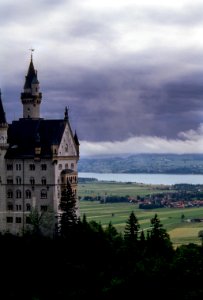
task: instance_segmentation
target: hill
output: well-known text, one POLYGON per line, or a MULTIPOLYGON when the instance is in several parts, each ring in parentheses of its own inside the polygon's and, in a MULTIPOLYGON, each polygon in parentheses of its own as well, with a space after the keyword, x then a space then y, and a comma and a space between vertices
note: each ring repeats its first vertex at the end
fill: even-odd
POLYGON ((109 173, 138 173, 175 174, 203 174, 203 154, 143 154, 138 154, 134 155, 126 156, 118 157, 120 156, 110 157, 104 157, 80 158, 78 164, 78 171, 81 172, 109 173))

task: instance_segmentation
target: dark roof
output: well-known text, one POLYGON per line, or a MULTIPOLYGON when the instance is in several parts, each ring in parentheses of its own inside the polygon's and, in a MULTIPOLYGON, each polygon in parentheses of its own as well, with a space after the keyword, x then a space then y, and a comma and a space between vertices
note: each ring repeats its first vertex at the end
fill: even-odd
POLYGON ((31 88, 31 84, 34 83, 39 83, 37 77, 37 72, 35 71, 32 59, 31 58, 30 64, 29 66, 27 75, 25 80, 24 89, 29 88, 31 88))
POLYGON ((0 92, 0 124, 6 124, 7 123, 6 120, 5 113, 3 107, 1 96, 1 89, 0 92))
POLYGON ((6 154, 5 158, 26 158, 35 156, 35 147, 41 147, 41 152, 40 157, 45 157, 49 158, 52 156, 51 147, 53 145, 59 145, 61 141, 64 130, 67 123, 63 120, 49 120, 39 119, 35 120, 31 119, 23 119, 23 118, 17 121, 13 121, 8 130, 8 139, 9 147, 6 154))
POLYGON ((76 132, 75 130, 74 138, 76 145, 80 145, 79 142, 78 137, 76 132))

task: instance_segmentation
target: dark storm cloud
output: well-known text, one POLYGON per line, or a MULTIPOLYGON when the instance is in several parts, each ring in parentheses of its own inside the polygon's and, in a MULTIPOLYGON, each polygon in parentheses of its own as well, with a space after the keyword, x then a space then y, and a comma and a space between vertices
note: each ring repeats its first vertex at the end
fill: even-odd
MULTIPOLYGON (((176 72, 172 78, 166 79, 162 83, 162 72, 167 71, 153 66, 142 66, 142 68, 137 68, 126 62, 117 66, 112 65, 99 70, 85 69, 69 69, 72 78, 67 74, 57 82, 57 89, 55 89, 55 108, 61 107, 60 112, 65 105, 70 105, 70 115, 79 133, 81 139, 87 139, 95 141, 102 140, 122 140, 128 137, 142 134, 175 137, 181 131, 185 131, 191 128, 197 128, 202 119, 201 111, 203 111, 203 104, 202 100, 203 90, 200 78, 203 78, 203 72, 196 72, 189 76, 178 76, 175 80, 176 72), (153 83, 156 76, 156 84, 153 83)), ((56 79, 49 77, 49 85, 44 87, 48 93, 48 98, 53 96, 50 94, 51 87, 56 79)), ((50 99, 44 103, 44 107, 43 111, 47 111, 50 99)))
MULTIPOLYGON (((201 13, 203 5, 195 1, 191 4, 188 0, 167 3, 156 0, 130 1, 126 0, 97 2, 89 0, 59 1, 12 1, 7 0, 0 3, 0 30, 2 45, 0 51, 0 86, 8 121, 22 117, 22 106, 20 100, 20 95, 29 63, 30 54, 27 50, 34 46, 34 65, 37 70, 43 97, 41 108, 42 116, 48 118, 59 118, 63 117, 65 106, 69 106, 69 115, 73 128, 77 130, 80 141, 113 141, 112 150, 115 142, 130 140, 126 145, 130 147, 132 140, 138 142, 138 137, 145 136, 147 141, 152 143, 153 147, 157 150, 154 143, 168 145, 165 139, 173 141, 183 132, 182 137, 192 129, 195 133, 203 119, 203 83, 203 67, 202 18, 201 13)), ((202 132, 202 126, 198 133, 198 138, 202 132)), ((191 140, 191 133, 187 139, 191 140)))

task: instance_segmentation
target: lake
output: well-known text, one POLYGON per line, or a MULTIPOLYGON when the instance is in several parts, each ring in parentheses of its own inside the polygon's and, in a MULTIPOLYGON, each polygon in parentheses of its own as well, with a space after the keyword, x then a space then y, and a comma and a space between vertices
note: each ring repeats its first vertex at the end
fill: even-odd
POLYGON ((151 174, 138 174, 110 173, 95 173, 79 172, 77 177, 86 178, 95 178, 102 181, 128 182, 134 182, 146 184, 159 184, 170 185, 182 183, 191 184, 203 184, 203 175, 183 174, 151 174))

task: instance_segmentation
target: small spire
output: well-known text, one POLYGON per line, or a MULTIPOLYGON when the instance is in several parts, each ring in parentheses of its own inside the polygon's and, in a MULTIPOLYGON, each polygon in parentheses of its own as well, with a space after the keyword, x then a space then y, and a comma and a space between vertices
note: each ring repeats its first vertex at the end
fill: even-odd
POLYGON ((75 129, 74 139, 76 144, 76 145, 80 145, 76 131, 75 129))
POLYGON ((1 95, 1 88, 0 90, 0 124, 7 124, 6 119, 5 113, 3 107, 1 95))
POLYGON ((64 118, 64 120, 68 120, 69 115, 68 114, 69 109, 66 105, 65 109, 64 118))
POLYGON ((32 85, 33 78, 36 78, 37 81, 37 73, 35 69, 34 70, 33 58, 32 53, 34 50, 35 49, 30 49, 31 53, 31 58, 27 74, 25 77, 25 81, 24 88, 25 89, 31 88, 31 83, 32 85))

